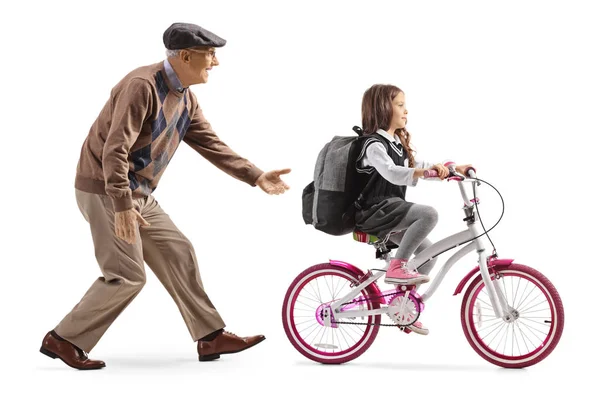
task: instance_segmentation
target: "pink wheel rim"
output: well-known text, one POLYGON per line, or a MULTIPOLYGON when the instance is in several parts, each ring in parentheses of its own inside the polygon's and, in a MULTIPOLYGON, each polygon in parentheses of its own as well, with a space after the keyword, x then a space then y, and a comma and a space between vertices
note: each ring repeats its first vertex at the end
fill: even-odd
MULTIPOLYGON (((304 337, 298 327, 298 323, 295 317, 295 306, 302 291, 311 282, 313 282, 322 277, 327 276, 335 276, 347 281, 347 285, 352 281, 350 276, 335 270, 323 270, 313 275, 309 275, 309 279, 304 279, 301 284, 296 286, 295 291, 292 298, 289 302, 289 310, 290 327, 294 336, 302 347, 319 356, 326 358, 342 358, 355 352, 362 347, 372 334, 374 327, 373 325, 363 326, 357 326, 360 328, 365 328, 361 336, 353 345, 342 351, 324 351, 316 348, 305 340, 310 334, 304 337)), ((326 328, 322 324, 322 319, 317 315, 316 311, 323 308, 320 304, 312 310, 315 323, 320 327, 326 328)), ((336 328, 329 328, 323 329, 323 336, 328 329, 344 329, 345 324, 341 324, 336 328)), ((369 316, 364 322, 373 323, 375 316, 369 316)), ((369 296, 369 294, 364 288, 360 295, 365 296, 369 296)), ((372 304, 367 301, 368 309, 372 309, 372 304)), ((329 299, 324 303, 329 303, 335 299, 329 299)), ((333 330, 331 335, 335 334, 333 330)))
POLYGON ((496 318, 487 297, 488 303, 482 306, 484 311, 478 311, 476 304, 485 286, 481 280, 478 284, 474 292, 469 294, 470 298, 465 314, 472 339, 478 351, 500 363, 514 364, 534 362, 536 358, 548 350, 549 342, 555 338, 559 317, 557 313, 555 301, 543 282, 525 271, 505 269, 500 271, 503 283, 502 290, 507 299, 509 306, 515 308, 519 316, 514 323, 505 323, 500 319, 496 318), (490 318, 488 322, 497 319, 488 329, 478 329, 475 318, 476 314, 480 318, 490 318), (515 288, 514 279, 511 279, 510 288, 506 287, 505 281, 508 277, 520 279, 515 288), (525 280, 523 293, 517 293, 521 285, 521 280, 525 280), (512 350, 510 355, 503 352, 508 348, 512 350), (506 341, 502 343, 502 336, 506 332, 506 341), (509 333, 513 335, 509 344, 508 339, 509 333), (515 349, 522 354, 515 355, 515 349), (547 312, 543 307, 544 303, 547 307, 547 312), (496 342, 496 349, 491 345, 496 342), (502 351, 498 350, 503 345, 502 351))

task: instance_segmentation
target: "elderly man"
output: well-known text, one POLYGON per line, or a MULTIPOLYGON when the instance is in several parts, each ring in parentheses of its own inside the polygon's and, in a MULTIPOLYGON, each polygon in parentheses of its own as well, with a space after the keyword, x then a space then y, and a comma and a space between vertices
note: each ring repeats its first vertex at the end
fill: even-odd
POLYGON ((137 295, 146 282, 144 262, 149 266, 173 298, 197 347, 200 361, 214 360, 225 354, 243 351, 263 341, 265 336, 239 337, 224 330, 225 324, 204 290, 192 244, 177 228, 152 195, 161 177, 182 140, 221 170, 233 177, 252 186, 257 186, 269 194, 282 194, 289 188, 281 179, 279 175, 289 173, 290 169, 264 172, 223 143, 211 128, 189 86, 208 82, 209 70, 219 64, 214 50, 225 45, 225 40, 197 25, 176 22, 164 32, 163 38, 168 57, 162 62, 138 68, 129 73, 115 86, 83 144, 76 172, 75 189, 79 209, 90 226, 97 260, 102 273, 79 302, 52 331, 44 337, 40 351, 47 356, 60 359, 69 366, 78 369, 97 369, 106 366, 103 361, 89 359, 87 355, 118 316, 137 295))

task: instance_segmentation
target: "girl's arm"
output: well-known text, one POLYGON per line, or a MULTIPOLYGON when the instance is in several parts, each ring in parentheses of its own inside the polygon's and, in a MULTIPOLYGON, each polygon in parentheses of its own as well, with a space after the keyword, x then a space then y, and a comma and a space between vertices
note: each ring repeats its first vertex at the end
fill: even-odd
POLYGON ((361 161, 366 172, 373 168, 385 179, 391 183, 401 186, 416 186, 418 178, 422 177, 426 168, 423 168, 418 165, 414 168, 396 165, 386 151, 385 147, 381 143, 375 142, 368 146, 361 161))

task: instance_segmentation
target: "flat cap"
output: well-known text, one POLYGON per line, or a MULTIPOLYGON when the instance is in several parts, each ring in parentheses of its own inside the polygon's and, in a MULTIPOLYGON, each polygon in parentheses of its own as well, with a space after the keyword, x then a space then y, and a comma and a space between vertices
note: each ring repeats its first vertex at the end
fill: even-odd
POLYGON ((219 47, 223 47, 226 43, 226 41, 213 33, 195 24, 183 23, 174 23, 163 33, 163 41, 166 48, 170 50, 176 50, 198 46, 219 47))

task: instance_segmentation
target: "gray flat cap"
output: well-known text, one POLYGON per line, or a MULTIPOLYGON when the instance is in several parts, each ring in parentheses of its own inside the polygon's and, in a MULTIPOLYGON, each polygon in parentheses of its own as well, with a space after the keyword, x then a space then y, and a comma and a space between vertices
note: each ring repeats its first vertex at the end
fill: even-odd
POLYGON ((195 24, 183 23, 174 23, 163 33, 163 41, 166 48, 170 50, 177 50, 199 46, 222 47, 226 44, 226 40, 221 38, 213 33, 195 24))

